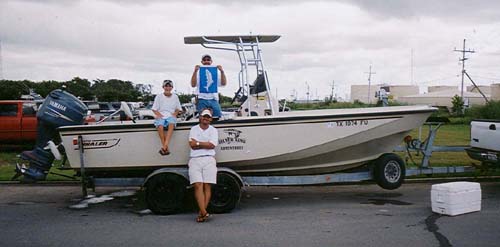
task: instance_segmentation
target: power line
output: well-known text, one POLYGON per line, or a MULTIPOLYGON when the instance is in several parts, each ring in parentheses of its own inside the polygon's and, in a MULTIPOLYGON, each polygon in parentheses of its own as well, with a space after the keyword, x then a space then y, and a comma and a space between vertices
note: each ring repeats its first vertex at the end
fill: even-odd
POLYGON ((475 53, 475 51, 470 49, 468 50, 467 51, 465 47, 466 39, 464 39, 463 42, 463 49, 461 50, 454 49, 455 52, 461 52, 462 54, 462 58, 459 59, 460 62, 462 62, 462 67, 461 90, 461 97, 463 100, 464 84, 464 74, 466 73, 465 68, 465 61, 469 59, 465 57, 466 52, 467 53, 475 53))
POLYGON ((451 76, 438 78, 425 80, 422 80, 421 83, 429 83, 437 81, 441 81, 454 78, 461 76, 459 75, 454 75, 456 76, 451 76))
POLYGON ((475 77, 486 79, 493 80, 500 80, 500 78, 487 77, 475 75, 475 77))

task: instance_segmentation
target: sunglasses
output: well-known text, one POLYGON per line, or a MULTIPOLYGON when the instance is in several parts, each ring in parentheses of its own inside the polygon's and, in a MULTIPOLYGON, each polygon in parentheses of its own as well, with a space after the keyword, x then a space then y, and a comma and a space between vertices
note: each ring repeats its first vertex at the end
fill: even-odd
POLYGON ((204 59, 201 61, 211 61, 211 59, 207 58, 208 59, 204 59))
POLYGON ((204 115, 201 117, 209 119, 212 118, 212 117, 208 115, 204 115))

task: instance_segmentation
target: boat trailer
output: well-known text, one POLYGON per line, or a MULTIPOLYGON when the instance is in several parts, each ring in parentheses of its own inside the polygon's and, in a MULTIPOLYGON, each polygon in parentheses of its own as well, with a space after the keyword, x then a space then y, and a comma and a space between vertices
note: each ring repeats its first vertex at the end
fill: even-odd
MULTIPOLYGON (((400 173, 394 174, 383 172, 377 172, 377 165, 367 165, 350 172, 343 172, 328 174, 288 176, 242 176, 233 170, 225 167, 219 167, 217 178, 218 184, 213 186, 213 199, 210 204, 210 209, 215 213, 221 213, 230 212, 239 202, 242 190, 249 186, 278 186, 301 185, 320 185, 346 183, 374 180, 380 185, 380 176, 390 179, 397 179, 393 176, 408 177, 422 175, 466 173, 475 171, 473 167, 460 166, 454 167, 430 167, 429 160, 433 152, 462 152, 467 147, 438 147, 433 145, 436 135, 441 123, 426 123, 429 128, 428 138, 424 141, 407 138, 405 147, 398 146, 395 151, 415 151, 423 155, 421 163, 414 168, 405 169, 404 164, 400 173)), ((85 158, 85 151, 83 147, 83 139, 79 135, 78 142, 81 166, 79 173, 81 177, 82 195, 86 198, 89 189, 95 190, 96 186, 137 186, 146 190, 146 201, 153 212, 159 214, 169 214, 177 212, 182 208, 182 203, 186 198, 186 192, 192 188, 189 184, 188 167, 159 168, 146 177, 118 178, 99 178, 86 175, 85 158), (164 201, 165 195, 165 186, 174 187, 167 190, 173 196, 164 201), (171 202, 176 201, 173 205, 166 205, 165 201, 171 202)), ((398 156, 394 154, 386 154, 386 156, 398 156)), ((394 189, 398 187, 387 189, 394 189)))

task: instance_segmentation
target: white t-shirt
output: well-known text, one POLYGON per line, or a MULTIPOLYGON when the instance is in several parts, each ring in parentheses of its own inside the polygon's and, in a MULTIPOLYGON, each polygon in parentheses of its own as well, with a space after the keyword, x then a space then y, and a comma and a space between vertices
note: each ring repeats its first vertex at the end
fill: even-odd
MULTIPOLYGON (((200 93, 200 70, 197 73, 196 82, 197 80, 197 87, 196 91, 198 95, 198 98, 202 99, 211 100, 213 99, 217 101, 219 100, 219 96, 217 91, 217 93, 200 93)), ((217 83, 218 87, 222 87, 223 86, 221 83, 221 77, 222 75, 218 69, 217 70, 217 83)), ((203 67, 216 67, 218 66, 208 65, 200 65, 200 68, 203 67)))
POLYGON ((172 93, 172 95, 168 97, 163 93, 161 93, 156 95, 153 105, 151 109, 157 111, 161 113, 165 119, 172 116, 176 109, 181 110, 182 110, 178 96, 176 94, 172 93))
MULTIPOLYGON (((205 130, 202 129, 199 124, 194 126, 190 129, 189 140, 193 139, 197 140, 199 142, 209 142, 216 146, 218 145, 218 133, 217 129, 212 126, 210 126, 205 130)), ((191 149, 190 153, 190 157, 211 156, 215 156, 215 150, 213 149, 191 149)))

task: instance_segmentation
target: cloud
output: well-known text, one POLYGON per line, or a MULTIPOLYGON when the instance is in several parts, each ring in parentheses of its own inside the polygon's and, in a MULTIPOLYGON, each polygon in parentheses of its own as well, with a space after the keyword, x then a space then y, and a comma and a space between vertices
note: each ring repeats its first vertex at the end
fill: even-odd
POLYGON ((270 75, 273 88, 278 88, 279 94, 288 94, 292 88, 302 89, 306 81, 320 93, 327 93, 332 80, 345 92, 352 83, 365 83, 368 67, 371 63, 377 72, 373 79, 377 82, 409 83, 410 79, 411 49, 414 54, 414 76, 417 81, 427 81, 438 78, 451 77, 448 82, 453 83, 453 78, 460 69, 457 58, 459 54, 452 51, 454 47, 461 47, 462 38, 467 38, 467 46, 479 50, 468 63, 471 69, 477 68, 490 77, 495 76, 491 64, 498 64, 500 33, 498 16, 491 13, 500 5, 493 1, 475 1, 474 11, 467 12, 469 4, 464 1, 378 1, 356 1, 350 0, 328 1, 225 1, 134 1, 130 0, 86 1, 1 1, 0 6, 0 38, 2 42, 3 68, 4 76, 9 79, 54 80, 68 80, 75 76, 104 79, 115 78, 158 85, 166 78, 174 79, 178 91, 189 92, 189 81, 194 65, 200 62, 200 54, 208 52, 213 55, 215 63, 223 65, 231 81, 222 93, 230 96, 237 88, 239 66, 237 54, 216 50, 208 51, 200 46, 183 44, 183 37, 197 35, 260 34, 280 34, 282 38, 273 44, 262 44, 264 60, 270 75))
POLYGON ((443 0, 439 1, 429 0, 422 0, 418 1, 408 0, 341 0, 339 1, 357 6, 368 13, 375 15, 378 18, 399 18, 403 19, 414 18, 431 17, 441 19, 451 19, 460 23, 472 21, 478 23, 482 23, 494 21, 499 21, 500 17, 497 12, 500 7, 500 2, 493 0, 480 0, 476 1, 460 0, 443 0))

